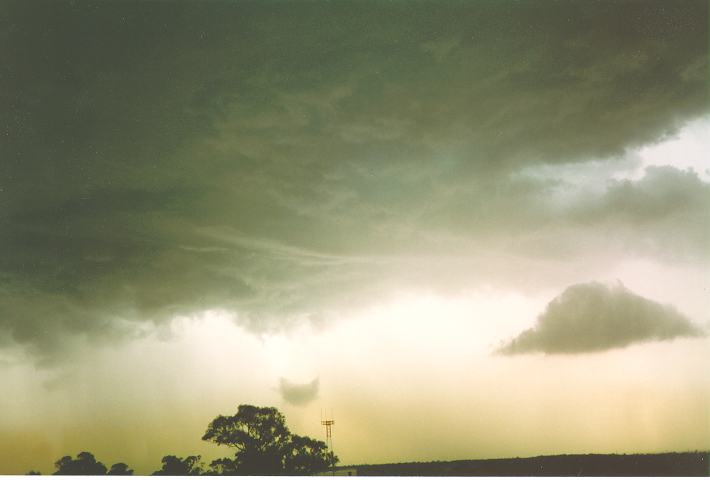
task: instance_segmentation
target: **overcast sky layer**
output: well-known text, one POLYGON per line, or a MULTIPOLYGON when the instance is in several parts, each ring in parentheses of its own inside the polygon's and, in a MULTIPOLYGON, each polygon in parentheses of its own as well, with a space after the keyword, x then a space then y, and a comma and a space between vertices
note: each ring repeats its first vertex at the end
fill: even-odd
POLYGON ((346 463, 553 453, 674 450, 709 448, 707 371, 710 226, 708 7, 707 1, 405 2, 3 2, 0 18, 0 384, 12 394, 1 400, 0 473, 23 473, 85 448, 148 473, 165 453, 221 455, 198 441, 210 418, 249 402, 280 407, 302 432, 318 436, 320 406, 334 408, 342 429, 338 453, 346 463), (424 433, 405 420, 425 410, 433 415, 424 433), (568 433, 545 420, 553 410, 570 425, 568 433), (458 421, 468 408, 480 409, 485 420, 458 421), (390 431, 389 452, 367 447, 390 431), (575 385, 562 387, 551 379, 567 375, 575 385), (657 366, 660 351, 670 360, 657 366))

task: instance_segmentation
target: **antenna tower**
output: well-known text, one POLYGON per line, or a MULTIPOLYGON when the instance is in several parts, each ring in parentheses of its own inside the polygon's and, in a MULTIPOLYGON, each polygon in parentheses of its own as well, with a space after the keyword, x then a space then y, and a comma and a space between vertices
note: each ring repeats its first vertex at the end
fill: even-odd
MULTIPOLYGON (((321 425, 325 426, 326 436, 326 444, 329 449, 331 454, 334 458, 333 446, 332 433, 332 427, 334 424, 332 409, 331 410, 329 419, 328 415, 326 410, 324 417, 324 412, 325 411, 321 410, 321 425)), ((335 475, 335 462, 333 462, 332 467, 332 474, 335 475)))

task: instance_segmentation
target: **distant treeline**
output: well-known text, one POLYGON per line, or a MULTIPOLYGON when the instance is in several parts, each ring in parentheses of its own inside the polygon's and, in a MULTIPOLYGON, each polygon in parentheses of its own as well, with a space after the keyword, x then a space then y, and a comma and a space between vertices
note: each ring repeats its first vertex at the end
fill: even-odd
POLYGON ((504 459, 447 461, 367 465, 354 466, 358 476, 709 476, 710 468, 708 452, 701 452, 651 454, 630 454, 626 455, 612 454, 562 455, 504 459))

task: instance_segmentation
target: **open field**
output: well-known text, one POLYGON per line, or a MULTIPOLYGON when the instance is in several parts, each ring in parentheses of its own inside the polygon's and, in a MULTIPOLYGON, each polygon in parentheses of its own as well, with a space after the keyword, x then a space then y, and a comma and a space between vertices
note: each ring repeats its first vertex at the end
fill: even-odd
POLYGON ((611 455, 603 454, 541 456, 528 458, 520 458, 431 462, 422 462, 355 466, 358 476, 541 476, 708 476, 710 471, 707 452, 688 452, 682 453, 611 455))

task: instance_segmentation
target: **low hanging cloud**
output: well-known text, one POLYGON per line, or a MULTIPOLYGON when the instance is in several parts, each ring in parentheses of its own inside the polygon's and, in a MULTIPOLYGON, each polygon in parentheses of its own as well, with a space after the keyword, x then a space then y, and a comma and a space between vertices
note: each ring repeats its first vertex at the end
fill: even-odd
POLYGON ((542 352, 552 354, 569 354, 601 351, 624 347, 636 343, 655 340, 668 340, 678 337, 696 337, 706 335, 703 331, 691 323, 685 316, 669 305, 663 305, 635 294, 621 285, 609 287, 599 283, 588 283, 570 286, 562 294, 551 301, 544 312, 538 318, 537 325, 521 334, 499 350, 501 354, 509 355, 534 352, 542 352))
POLYGON ((289 382, 287 379, 281 378, 279 385, 279 391, 283 399, 288 403, 295 406, 300 406, 308 404, 318 397, 319 386, 319 378, 316 378, 310 382, 302 384, 289 382))

